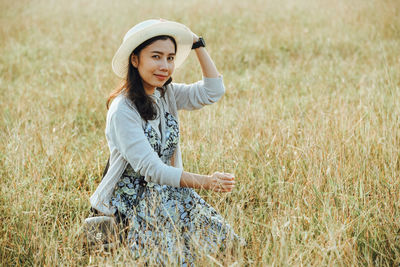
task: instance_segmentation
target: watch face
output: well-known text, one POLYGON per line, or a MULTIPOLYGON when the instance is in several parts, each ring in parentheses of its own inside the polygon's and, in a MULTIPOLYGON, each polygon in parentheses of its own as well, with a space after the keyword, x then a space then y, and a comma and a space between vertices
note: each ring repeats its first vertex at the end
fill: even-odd
POLYGON ((203 38, 201 37, 200 36, 199 41, 201 41, 201 46, 205 47, 206 45, 206 44, 203 38))

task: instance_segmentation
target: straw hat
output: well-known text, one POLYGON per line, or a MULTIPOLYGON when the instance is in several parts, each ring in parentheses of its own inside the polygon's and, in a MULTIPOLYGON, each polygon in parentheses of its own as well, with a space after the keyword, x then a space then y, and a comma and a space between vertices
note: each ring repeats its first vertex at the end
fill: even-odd
POLYGON ((177 45, 177 51, 174 62, 176 68, 181 65, 190 53, 193 42, 193 36, 191 30, 184 25, 173 21, 150 19, 135 25, 125 34, 123 41, 121 45, 115 54, 112 61, 112 68, 115 74, 121 78, 126 78, 129 62, 129 56, 135 48, 145 41, 153 37, 160 35, 167 35, 173 37, 177 45))

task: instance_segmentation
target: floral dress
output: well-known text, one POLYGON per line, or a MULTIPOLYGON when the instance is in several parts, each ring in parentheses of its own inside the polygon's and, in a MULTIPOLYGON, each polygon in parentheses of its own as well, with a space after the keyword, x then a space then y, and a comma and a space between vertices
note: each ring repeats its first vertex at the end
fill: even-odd
MULTIPOLYGON (((239 242, 243 245, 244 241, 237 235, 216 210, 207 203, 192 188, 180 188, 148 182, 128 164, 126 169, 116 186, 111 201, 112 205, 129 221, 129 228, 127 238, 129 247, 135 257, 156 255, 156 262, 163 265, 172 260, 184 266, 193 264, 196 252, 203 249, 207 253, 225 249, 232 242, 239 242)), ((146 123, 144 132, 150 144, 165 164, 170 165, 171 158, 178 144, 179 136, 179 129, 177 121, 171 114, 165 112, 164 117, 166 121, 165 142, 162 144, 162 139, 150 123, 146 123)))

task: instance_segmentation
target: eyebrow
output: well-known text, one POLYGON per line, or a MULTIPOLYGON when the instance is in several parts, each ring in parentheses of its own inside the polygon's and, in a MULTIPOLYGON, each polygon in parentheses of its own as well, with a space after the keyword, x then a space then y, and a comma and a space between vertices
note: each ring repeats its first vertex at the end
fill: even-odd
MULTIPOLYGON (((160 51, 151 51, 151 53, 154 53, 163 55, 164 53, 160 51)), ((170 53, 167 55, 176 55, 176 53, 170 53)))

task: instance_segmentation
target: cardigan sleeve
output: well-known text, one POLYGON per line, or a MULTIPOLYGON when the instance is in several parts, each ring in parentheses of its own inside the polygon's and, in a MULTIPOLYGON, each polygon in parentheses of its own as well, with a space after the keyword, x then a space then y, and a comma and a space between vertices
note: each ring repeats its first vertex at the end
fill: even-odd
POLYGON ((113 113, 110 119, 110 136, 112 139, 115 146, 129 163, 133 169, 145 177, 146 181, 164 185, 168 185, 176 187, 180 187, 180 180, 182 173, 182 169, 166 165, 159 157, 150 144, 144 133, 142 126, 142 122, 139 114, 126 108, 120 108, 113 113))
POLYGON ((195 83, 189 84, 176 83, 172 84, 173 91, 177 107, 178 110, 183 109, 189 110, 200 109, 205 105, 209 105, 216 102, 221 98, 225 91, 225 89, 222 76, 215 78, 211 78, 203 77, 203 80, 199 81, 195 83))

